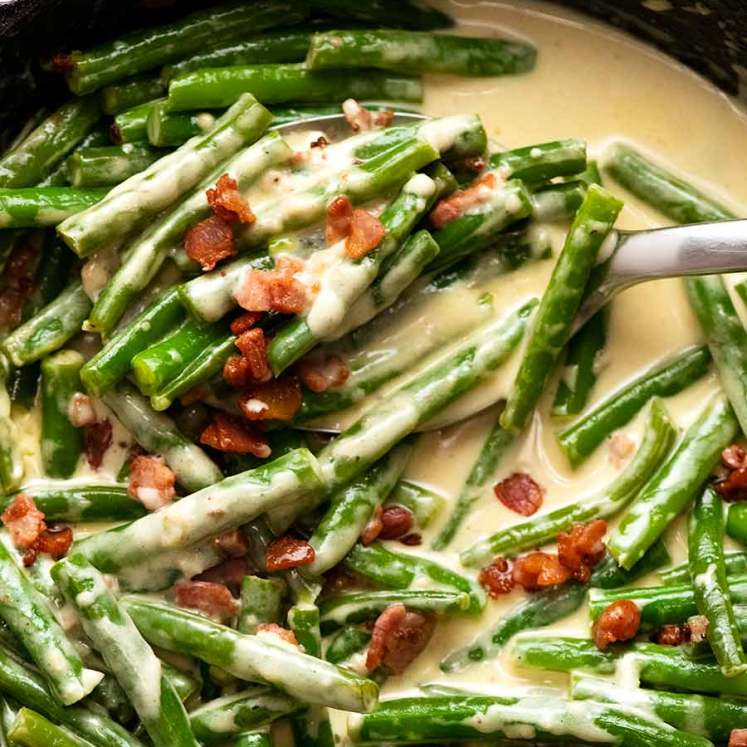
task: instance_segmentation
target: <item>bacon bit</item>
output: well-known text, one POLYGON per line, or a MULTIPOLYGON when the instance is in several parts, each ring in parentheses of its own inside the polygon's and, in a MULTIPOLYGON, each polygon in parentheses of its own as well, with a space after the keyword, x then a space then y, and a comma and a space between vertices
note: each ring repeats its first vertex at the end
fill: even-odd
POLYGON ((412 512, 407 508, 398 504, 392 504, 384 508, 382 513, 381 520, 383 525, 379 537, 386 540, 402 539, 411 532, 414 525, 414 517, 412 512))
POLYGON ((97 419, 95 408, 91 397, 81 392, 75 392, 71 398, 68 409, 68 419, 74 427, 79 428, 93 425, 97 419))
POLYGON ((369 545, 378 538, 383 528, 382 514, 383 512, 381 505, 377 505, 373 515, 364 528, 361 534, 360 539, 361 543, 365 546, 369 545))
POLYGON ((266 439, 249 424, 237 417, 224 413, 215 413, 212 421, 202 433, 200 437, 200 443, 222 452, 242 454, 250 454, 262 459, 269 457, 271 453, 271 449, 266 439))
POLYGON ((608 440, 609 454, 609 461, 615 468, 620 468, 632 454, 635 448, 635 443, 630 437, 623 433, 617 432, 608 440))
POLYGON ((691 635, 691 641, 694 643, 701 643, 706 640, 709 624, 708 619, 702 615, 698 615, 688 618, 688 624, 691 635))
POLYGON ((64 74, 72 72, 76 69, 77 64, 71 54, 63 53, 58 53, 51 58, 50 65, 52 71, 56 73, 64 73, 64 74))
POLYGON ((740 444, 733 444, 722 451, 721 460, 724 466, 731 470, 747 468, 747 451, 740 444))
POLYGON ((245 557, 239 558, 231 558, 220 563, 195 576, 193 580, 213 583, 225 585, 230 589, 232 594, 237 595, 243 579, 250 571, 249 563, 245 557))
POLYGON ((513 511, 523 516, 531 516, 541 507, 544 495, 544 489, 540 486, 526 473, 515 473, 494 486, 494 494, 501 503, 513 511))
POLYGON ((329 142, 325 136, 320 135, 317 139, 310 144, 310 148, 326 148, 329 144, 329 142))
POLYGON ((211 271, 219 261, 236 254, 233 234, 231 225, 218 215, 213 215, 188 228, 184 238, 184 246, 186 254, 200 265, 203 271, 211 271))
POLYGON ((275 539, 269 545, 266 552, 266 571, 273 572, 287 570, 308 565, 315 561, 315 550, 308 542, 288 536, 284 536, 275 539))
POLYGON ((264 314, 261 312, 246 311, 232 321, 230 325, 230 331, 235 335, 239 335, 251 329, 261 320, 264 314))
POLYGON ((395 604, 386 608, 378 617, 373 628, 371 641, 367 652, 366 669, 370 672, 383 665, 386 669, 395 674, 400 674, 409 666, 426 647, 433 633, 435 622, 433 617, 414 612, 408 612, 403 604, 395 604))
POLYGON ((248 363, 251 379, 260 382, 268 381, 272 376, 267 359, 267 342, 263 330, 259 328, 254 328, 246 331, 240 334, 235 341, 236 346, 248 363))
POLYGON ((244 556, 248 553, 249 546, 247 541, 240 529, 234 529, 223 533, 214 540, 219 549, 234 558, 239 558, 244 556))
POLYGON ((485 201, 489 198, 489 194, 496 186, 495 174, 490 173, 477 179, 468 187, 440 200, 430 214, 430 221, 434 228, 439 229, 463 215, 468 209, 485 201))
POLYGON ((298 375, 304 386, 312 392, 319 393, 341 386, 347 381, 350 375, 350 370, 345 362, 339 356, 332 354, 327 354, 322 358, 317 354, 302 359, 297 366, 298 375))
POLYGON ((86 428, 85 451, 89 466, 97 471, 103 462, 104 455, 111 445, 112 441, 112 426, 110 420, 106 419, 98 422, 91 425, 86 428))
POLYGON ((209 188, 206 192, 207 201, 216 216, 228 223, 232 223, 238 221, 244 224, 252 224, 257 220, 245 198, 239 193, 237 182, 226 173, 219 178, 214 188, 209 188))
POLYGON ((1 514, 0 519, 9 531, 14 545, 19 548, 26 550, 34 546, 39 537, 47 528, 44 514, 38 510, 32 498, 20 492, 1 514))
POLYGON ((610 604, 602 613, 594 625, 592 631, 592 636, 596 646, 601 650, 605 650, 611 643, 630 640, 635 637, 640 627, 641 617, 639 608, 633 601, 623 599, 610 604))
POLYGON ((230 621, 238 613, 238 605, 227 586, 221 584, 202 581, 180 581, 175 584, 174 588, 175 602, 180 607, 196 610, 222 623, 230 621))
POLYGON ((478 579, 479 583, 486 589, 490 597, 496 599, 503 595, 512 591, 515 585, 513 576, 512 565, 509 560, 499 557, 490 565, 482 569, 479 574, 478 579))
POLYGON ((729 472, 726 478, 720 481, 715 484, 715 490, 722 496, 725 501, 732 502, 737 502, 747 500, 747 468, 738 468, 729 472))
POLYGON ((222 375, 226 382, 231 386, 235 388, 241 388, 247 385, 251 380, 251 373, 249 363, 247 359, 240 355, 231 355, 224 365, 222 375))
POLYGON ((331 246, 346 238, 350 235, 353 212, 352 204, 347 196, 342 195, 335 198, 331 201, 327 208, 327 213, 325 229, 325 235, 326 243, 331 246))
POLYGON ((292 314, 300 313, 305 308, 307 299, 305 288, 294 276, 298 269, 291 270, 288 263, 279 262, 274 270, 252 270, 246 273, 239 287, 235 292, 234 296, 241 307, 249 311, 277 311, 281 313, 292 314))
POLYGON ((690 625, 686 624, 668 624, 663 626, 652 634, 651 638, 656 644, 671 646, 679 646, 690 642, 691 638, 691 634, 690 625))
POLYGON ((747 729, 733 729, 730 734, 728 743, 727 747, 747 747, 747 729))
POLYGON ((384 238, 386 230, 382 222, 376 217, 362 209, 354 209, 352 216, 350 233, 345 242, 345 250, 347 255, 355 260, 361 259, 376 248, 384 238))
POLYGON ((295 646, 300 646, 294 632, 283 627, 275 623, 261 623, 257 625, 256 633, 262 633, 274 635, 286 642, 295 646))
POLYGON ((282 378, 280 379, 273 379, 265 383, 249 387, 239 400, 239 406, 242 413, 246 418, 252 421, 276 420, 291 421, 300 407, 302 399, 301 390, 298 381, 292 378, 282 378))
POLYGON ((604 519, 597 519, 585 524, 574 524, 570 532, 561 532, 557 537, 559 562, 573 572, 573 578, 584 584, 590 579, 591 569, 605 556, 605 546, 602 540, 607 530, 607 525, 604 519))
POLYGON ((389 110, 383 110, 378 112, 377 112, 374 118, 374 125, 377 127, 385 128, 391 125, 394 119, 395 115, 393 111, 389 110))
MULTIPOLYGON (((71 528, 67 526, 54 526, 46 529, 38 538, 30 552, 47 554, 56 560, 60 559, 67 554, 73 542, 73 533, 71 528)), ((29 565, 33 563, 33 560, 27 564, 24 556, 24 565, 29 565)))
POLYGON ((194 387, 179 398, 179 402, 183 407, 187 407, 198 402, 204 401, 209 394, 209 390, 207 386, 203 384, 194 387))
POLYGON ((3 269, 2 274, 3 287, 0 291, 0 327, 10 327, 17 326, 21 320, 22 307, 33 291, 33 279, 39 259, 39 251, 37 247, 27 242, 23 242, 13 249, 3 269))
POLYGON ((131 459, 128 489, 128 494, 140 502, 150 511, 154 511, 172 502, 176 493, 175 488, 176 477, 173 471, 167 466, 163 457, 151 455, 137 455, 131 459))
POLYGON ((342 110, 346 120, 353 131, 356 132, 366 131, 372 128, 372 118, 371 113, 354 99, 348 98, 342 104, 342 110))
POLYGON ((422 535, 418 533, 410 533, 400 538, 399 537, 399 542, 407 546, 417 546, 422 544, 422 535))
POLYGON ((568 581, 571 576, 570 570, 563 566, 556 555, 540 551, 535 551, 515 559, 513 567, 513 579, 515 583, 521 586, 527 591, 536 591, 551 586, 559 585, 568 581))

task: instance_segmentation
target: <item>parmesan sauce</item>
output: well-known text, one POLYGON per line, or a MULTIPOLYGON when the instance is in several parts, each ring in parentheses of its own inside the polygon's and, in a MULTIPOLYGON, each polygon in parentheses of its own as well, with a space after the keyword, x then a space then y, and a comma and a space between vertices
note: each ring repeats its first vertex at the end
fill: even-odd
MULTIPOLYGON (((457 34, 525 37, 538 47, 538 65, 530 74, 497 78, 427 77, 424 111, 435 116, 477 111, 483 119, 489 138, 509 148, 569 137, 586 138, 591 156, 602 162, 606 144, 623 137, 688 177, 698 186, 740 214, 747 211, 747 116, 734 102, 686 68, 650 48, 606 26, 550 4, 456 0, 434 3, 458 18, 457 34)), ((597 401, 646 369, 689 346, 702 343, 701 333, 687 302, 681 280, 654 281, 625 291, 612 304, 610 330, 592 399, 597 401)), ((484 632, 523 597, 516 591, 500 600, 488 600, 486 611, 478 618, 441 618, 428 647, 403 675, 386 680, 383 698, 418 694, 417 685, 438 681, 483 690, 552 685, 567 689, 568 675, 516 668, 504 653, 446 676, 439 670, 439 660, 484 632)), ((528 472, 546 489, 542 513, 592 494, 612 481, 629 459, 616 458, 604 444, 581 467, 572 471, 554 438, 563 423, 550 418, 549 410, 558 381, 550 381, 531 428, 513 445, 495 475, 495 483, 516 471, 528 472)), ((443 494, 452 505, 500 408, 493 406, 466 421, 422 435, 405 476, 443 494)), ((496 501, 489 486, 446 552, 429 553, 427 548, 445 521, 449 508, 425 531, 421 547, 394 549, 426 555, 462 571, 457 554, 480 538, 523 519, 496 501)), ((529 262, 516 271, 488 281, 498 316, 533 296, 540 297, 552 271, 553 260, 529 262)), ((458 321, 469 301, 463 290, 438 295, 432 308, 418 308, 396 331, 395 339, 417 339, 427 331, 427 321, 449 313, 458 321)), ((521 356, 520 349, 496 376, 441 415, 442 422, 491 402, 509 391, 521 356)), ((681 430, 689 425, 718 384, 713 373, 676 396, 664 400, 668 411, 681 430)), ((669 224, 666 219, 634 198, 603 172, 604 184, 626 201, 617 226, 623 229, 642 229, 669 224)), ((543 630, 549 633, 589 637, 588 611, 584 605, 577 613, 543 630)), ((670 527, 665 538, 675 563, 686 558, 686 531, 681 518, 670 527)), ((644 420, 639 416, 622 430, 638 447, 644 420)), ((562 246, 564 227, 549 231, 555 257, 562 246)), ((361 411, 360 407, 348 414, 350 421, 361 411)), ((746 310, 735 295, 740 314, 746 310)), ((344 731, 344 718, 335 724, 344 731)), ((742 276, 731 276, 730 285, 742 276)))

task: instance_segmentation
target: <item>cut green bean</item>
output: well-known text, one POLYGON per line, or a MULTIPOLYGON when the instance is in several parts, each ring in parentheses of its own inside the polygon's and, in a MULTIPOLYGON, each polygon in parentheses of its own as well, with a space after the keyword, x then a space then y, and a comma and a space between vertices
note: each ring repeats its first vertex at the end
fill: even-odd
POLYGON ((100 92, 103 111, 107 114, 114 115, 162 96, 166 87, 164 82, 159 77, 138 77, 113 85, 104 87, 100 92))
POLYGON ((371 632, 363 627, 349 625, 341 628, 332 636, 327 647, 325 655, 325 659, 331 663, 335 664, 342 665, 349 661, 351 657, 360 652, 367 646, 371 638, 371 632))
POLYGON ((622 568, 612 556, 608 554, 594 567, 589 583, 591 587, 607 589, 613 589, 628 585, 664 566, 671 564, 671 557, 661 537, 660 539, 650 547, 639 561, 628 570, 622 568))
MULTIPOLYGON (((496 153, 490 159, 491 167, 498 170, 504 179, 513 178, 532 183, 542 182, 556 177, 573 176, 582 172, 586 167, 586 145, 584 141, 576 139, 570 139, 544 143, 496 153)), ((614 211, 614 204, 610 203, 606 209, 614 211)))
POLYGON ((41 451, 42 460, 46 474, 52 477, 65 478, 70 477, 74 472, 83 449, 83 433, 70 422, 70 407, 74 393, 80 391, 80 378, 79 373, 84 361, 81 354, 72 350, 65 350, 48 357, 41 364, 41 402, 42 418, 41 451))
POLYGON ((568 531, 573 524, 587 522, 596 518, 607 518, 617 513, 634 498, 655 472, 668 453, 675 439, 676 431, 660 401, 656 398, 651 404, 642 441, 634 457, 624 471, 598 496, 578 501, 501 530, 486 538, 482 539, 462 552, 460 556, 461 562, 467 566, 478 566, 488 564, 498 555, 514 555, 523 550, 535 548, 554 541, 561 531, 568 531))
MULTIPOLYGON (((686 583, 690 581, 690 574, 688 562, 686 561, 661 570, 657 574, 663 583, 669 585, 686 583)), ((743 575, 747 574, 747 553, 740 551, 724 552, 724 559, 727 575, 732 576, 743 575)))
POLYGON ((241 589, 241 608, 238 625, 238 630, 243 633, 255 633, 258 625, 266 623, 280 623, 282 618, 282 606, 287 587, 281 578, 261 578, 257 576, 247 576, 242 580, 241 589))
POLYGON ((737 432, 738 424, 731 407, 725 397, 719 394, 710 400, 669 457, 643 487, 607 541, 608 550, 623 568, 629 569, 642 557, 645 552, 661 535, 669 524, 695 496, 718 461, 722 450, 731 443, 737 432))
POLYGON ((558 442, 573 467, 577 467, 616 430, 627 425, 651 397, 666 397, 675 395, 703 377, 709 370, 711 357, 706 347, 690 349, 670 360, 646 372, 610 395, 558 435, 558 442))
POLYGON ((407 508, 413 515, 417 526, 421 528, 427 528, 442 511, 446 503, 446 499, 440 494, 417 483, 407 480, 399 480, 385 502, 386 505, 398 505, 407 508))
POLYGON ((737 503, 729 507, 727 516, 726 531, 727 535, 747 546, 747 504, 737 503))
POLYGON ((25 473, 17 428, 11 416, 11 401, 7 387, 7 363, 0 358, 0 489, 6 494, 18 488, 22 481, 25 473))
POLYGON ((8 737, 16 744, 25 747, 90 747, 90 743, 64 728, 56 725, 39 714, 23 706, 18 712, 15 720, 9 730, 8 737))
POLYGON ((120 183, 144 170, 161 157, 162 153, 148 146, 125 143, 127 144, 101 147, 94 147, 76 150, 66 161, 66 171, 67 179, 73 187, 82 188, 112 186, 120 183))
POLYGON ((107 192, 103 189, 81 189, 65 186, 50 186, 48 187, 11 188, 0 189, 0 228, 41 228, 58 225, 67 218, 82 212, 98 203, 107 192))
POLYGON ((168 110, 166 99, 158 99, 148 108, 145 128, 148 142, 153 146, 162 147, 175 147, 183 144, 192 137, 208 131, 213 128, 221 112, 210 112, 206 111, 192 112, 172 112, 168 110))
POLYGON ((159 100, 155 99, 133 107, 117 114, 111 127, 112 140, 118 144, 147 144, 147 121, 151 110, 159 100))

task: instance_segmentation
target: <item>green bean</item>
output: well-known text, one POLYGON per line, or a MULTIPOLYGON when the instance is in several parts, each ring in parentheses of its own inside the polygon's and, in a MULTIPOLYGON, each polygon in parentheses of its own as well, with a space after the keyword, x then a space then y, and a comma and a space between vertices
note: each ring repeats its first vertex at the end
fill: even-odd
POLYGON ((80 331, 83 323, 91 308, 91 303, 79 280, 74 280, 61 293, 34 316, 11 333, 5 339, 0 347, 14 365, 19 367, 32 363, 61 348, 80 331))
POLYGON ((421 528, 427 528, 435 518, 444 508, 446 500, 443 496, 417 483, 407 480, 399 480, 385 502, 385 505, 399 505, 408 509, 413 515, 417 526, 421 528))
POLYGON ((74 472, 83 449, 83 433, 70 422, 70 407, 73 395, 80 390, 80 378, 79 373, 84 361, 83 357, 77 351, 65 350, 44 359, 41 366, 42 386, 41 410, 42 414, 41 455, 46 474, 52 477, 69 478, 74 472))
POLYGON ((485 590, 475 581, 429 559, 410 553, 396 553, 386 549, 381 543, 377 542, 367 546, 357 544, 344 560, 345 567, 385 588, 397 590, 406 590, 412 588, 420 588, 418 584, 426 580, 430 588, 462 592, 470 597, 470 601, 467 613, 477 615, 483 610, 486 602, 485 590))
POLYGON ((573 582, 562 586, 541 591, 508 610, 495 624, 480 634, 470 643, 453 651, 440 661, 441 670, 448 673, 461 670, 473 663, 495 657, 498 653, 514 636, 523 631, 549 625, 570 615, 580 607, 586 596, 586 587, 573 582))
MULTIPOLYGON (((586 144, 577 138, 544 143, 496 153, 490 158, 490 166, 500 172, 504 179, 513 178, 533 183, 542 182, 559 176, 573 176, 582 172, 586 167, 586 144)), ((614 204, 610 203, 606 209, 614 211, 614 204)))
MULTIPOLYGON (((668 585, 686 583, 690 581, 690 574, 688 562, 683 562, 666 568, 658 572, 658 576, 663 583, 668 585)), ((724 552, 724 559, 727 575, 731 576, 747 574, 747 553, 740 551, 724 552)))
POLYGON ((457 37, 448 35, 387 29, 383 30, 356 30, 323 32, 312 35, 306 63, 311 70, 343 68, 374 68, 407 73, 446 73, 471 76, 492 76, 525 72, 533 69, 536 58, 536 48, 526 43, 496 38, 457 37), (394 55, 392 49, 398 50, 394 55))
POLYGON ((370 25, 387 27, 393 25, 397 27, 428 30, 447 27, 453 25, 453 20, 446 14, 416 0, 406 0, 402 2, 395 0, 369 0, 364 4, 352 5, 344 0, 312 0, 311 5, 313 10, 346 20, 353 19, 370 25))
POLYGON ((297 701, 277 690, 263 685, 255 685, 238 693, 224 696, 204 704, 190 713, 190 722, 195 737, 202 743, 222 742, 231 736, 262 727, 281 717, 286 716, 298 710, 301 706, 297 701))
POLYGON ((747 545, 747 504, 737 503, 729 507, 727 516, 726 531, 727 535, 741 543, 747 545))
POLYGON ((369 70, 364 77, 348 71, 316 72, 308 70, 303 63, 208 68, 186 73, 172 79, 169 84, 168 107, 171 111, 218 109, 229 106, 242 94, 250 93, 265 104, 335 102, 349 98, 394 101, 420 102, 424 91, 419 79, 369 70))
POLYGON ((724 531, 723 502, 713 489, 708 488, 696 500, 689 518, 688 549, 689 565, 698 612, 708 618, 707 638, 723 673, 729 678, 747 671, 747 658, 743 649, 730 599, 723 551, 724 531))
POLYGON ((58 231, 67 244, 80 256, 87 256, 104 246, 111 245, 134 230, 144 225, 158 213, 165 209, 198 184, 222 162, 259 136, 270 122, 271 114, 251 96, 242 96, 216 123, 210 131, 189 141, 185 145, 154 163, 144 171, 130 178, 110 191, 104 199, 96 205, 60 224, 58 231))
POLYGON ((90 747, 90 743, 64 728, 58 726, 48 720, 41 715, 23 706, 19 711, 8 733, 9 738, 16 744, 26 747, 90 747))
POLYGON ((152 146, 165 147, 180 146, 192 137, 207 131, 212 128, 221 112, 172 112, 168 110, 167 99, 159 99, 150 106, 147 113, 146 126, 146 133, 148 141, 152 146))
POLYGON ((172 23, 140 31, 135 31, 85 52, 75 51, 68 55, 61 55, 53 60, 53 66, 65 72, 70 89, 76 94, 81 95, 198 52, 219 38, 225 41, 242 39, 246 34, 257 33, 282 23, 292 25, 305 19, 308 13, 305 7, 279 0, 259 0, 248 5, 232 3, 197 12, 172 23))
POLYGON ((375 706, 379 689, 374 682, 333 666, 316 658, 254 636, 240 633, 211 621, 203 616, 190 613, 164 603, 136 597, 125 597, 122 603, 146 639, 152 644, 168 650, 187 653, 222 668, 240 679, 267 682, 304 702, 329 706, 343 710, 369 711, 375 706))
POLYGON ((316 604, 306 601, 295 604, 288 610, 287 617, 288 627, 294 634, 298 642, 306 654, 319 658, 321 657, 321 648, 320 611, 316 604))
POLYGON ((619 650, 600 651, 591 640, 577 638, 522 635, 515 639, 511 652, 513 661, 524 666, 564 672, 576 669, 585 669, 591 672, 605 674, 614 672, 623 656, 634 668, 643 684, 663 689, 669 688, 696 692, 743 696, 747 693, 747 674, 729 678, 724 676, 715 662, 695 660, 679 648, 648 643, 636 643, 619 650))
POLYGON ((451 542, 459 530, 476 501, 484 494, 486 485, 493 479, 499 463, 514 440, 513 435, 503 429, 500 424, 496 422, 484 441, 479 453, 459 494, 451 514, 446 523, 431 544, 432 550, 444 550, 451 542))
POLYGON ((81 370, 81 378, 88 391, 99 397, 124 377, 129 370, 131 358, 160 339, 175 326, 183 316, 183 309, 179 301, 177 290, 172 289, 157 296, 143 311, 113 334, 101 350, 88 360, 81 370))
POLYGON ((140 144, 147 143, 147 123, 150 112, 159 100, 153 100, 138 105, 117 114, 111 127, 111 136, 116 144, 140 144))
POLYGON ((609 233, 623 204, 596 184, 592 185, 577 213, 542 299, 520 367, 500 421, 502 426, 509 431, 519 431, 525 427, 534 410, 550 371, 569 337, 573 319, 601 244, 609 233))
POLYGON ((114 115, 162 96, 166 87, 163 81, 157 77, 138 77, 117 84, 104 87, 100 92, 103 111, 107 114, 114 115))
POLYGON ((710 400, 669 457, 650 478, 637 497, 629 507, 607 542, 608 549, 622 567, 628 569, 633 566, 664 531, 669 524, 695 496, 718 461, 722 450, 732 441, 739 427, 730 405, 720 393, 710 400))
POLYGON ((5 495, 19 487, 24 475, 24 468, 17 428, 11 416, 11 401, 7 387, 7 364, 0 356, 0 487, 5 495))
POLYGON ((587 522, 593 519, 610 517, 618 512, 634 498, 655 472, 664 459, 674 442, 676 431, 660 401, 655 398, 651 404, 642 442, 627 468, 599 495, 578 501, 503 529, 486 538, 481 539, 461 553, 460 560, 465 566, 476 566, 488 564, 498 555, 513 555, 523 550, 539 547, 555 540, 559 532, 568 530, 573 524, 587 522))
POLYGON ((270 578, 264 579, 257 576, 245 576, 241 585, 241 610, 238 625, 238 630, 243 633, 255 633, 258 625, 265 623, 280 623, 282 618, 282 605, 286 590, 286 586, 282 579, 276 578, 270 578))
POLYGON ((262 514, 269 506, 294 502, 300 496, 319 489, 316 460, 307 450, 299 449, 255 469, 219 481, 210 480, 206 487, 154 513, 149 514, 129 524, 90 536, 76 544, 77 550, 83 554, 98 568, 104 572, 116 572, 130 565, 153 560, 161 554, 192 547, 230 529, 237 528, 262 514))
POLYGON ((559 434, 558 442, 573 467, 577 467, 607 438, 615 431, 628 423, 651 397, 662 397, 673 396, 703 377, 708 371, 711 357, 706 347, 689 349, 675 358, 665 362, 644 373, 604 399, 578 420, 559 434))
POLYGON ((69 603, 73 605, 79 614, 83 629, 99 651, 132 703, 155 747, 198 746, 192 734, 188 718, 178 694, 162 670, 161 662, 140 634, 132 621, 107 586, 103 576, 81 555, 72 555, 57 563, 52 570, 53 578, 69 603))
POLYGON ((65 186, 50 186, 48 187, 11 188, 0 189, 0 228, 41 228, 58 225, 67 218, 75 215, 98 203, 107 192, 103 189, 81 189, 65 186))
POLYGON ((371 638, 371 632, 363 627, 348 625, 340 628, 337 632, 332 635, 326 650, 325 659, 331 663, 344 665, 350 658, 364 649, 368 644, 371 638))
POLYGON ((587 185, 578 179, 570 182, 560 183, 551 183, 540 188, 532 193, 532 217, 534 221, 541 223, 550 223, 568 220, 572 220, 583 201, 587 190, 587 185))
POLYGON ((24 140, 0 159, 0 187, 7 188, 31 187, 39 184, 87 134, 95 126, 101 115, 98 102, 92 98, 74 99, 63 105, 35 128, 24 140))
POLYGON ((147 146, 128 143, 120 146, 95 147, 76 150, 66 161, 66 171, 67 179, 74 188, 85 188, 116 185, 146 169, 163 154, 147 146))
POLYGON ((590 586, 606 589, 618 588, 630 584, 656 570, 671 563, 671 558, 664 542, 661 538, 650 547, 639 561, 628 570, 622 568, 612 556, 607 554, 594 568, 589 582, 590 586))

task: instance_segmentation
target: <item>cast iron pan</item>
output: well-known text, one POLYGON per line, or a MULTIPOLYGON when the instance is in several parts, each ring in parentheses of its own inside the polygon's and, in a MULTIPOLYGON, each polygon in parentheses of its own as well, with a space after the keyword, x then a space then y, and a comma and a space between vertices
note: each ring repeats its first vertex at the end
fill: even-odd
MULTIPOLYGON (((26 118, 41 104, 64 98, 66 92, 58 77, 45 74, 39 67, 38 60, 55 52, 87 47, 130 29, 170 19, 211 3, 197 0, 0 0, 0 146, 18 129, 26 118)), ((563 3, 612 23, 653 44, 689 65, 713 81, 725 91, 747 100, 747 0, 567 0, 563 3)))

